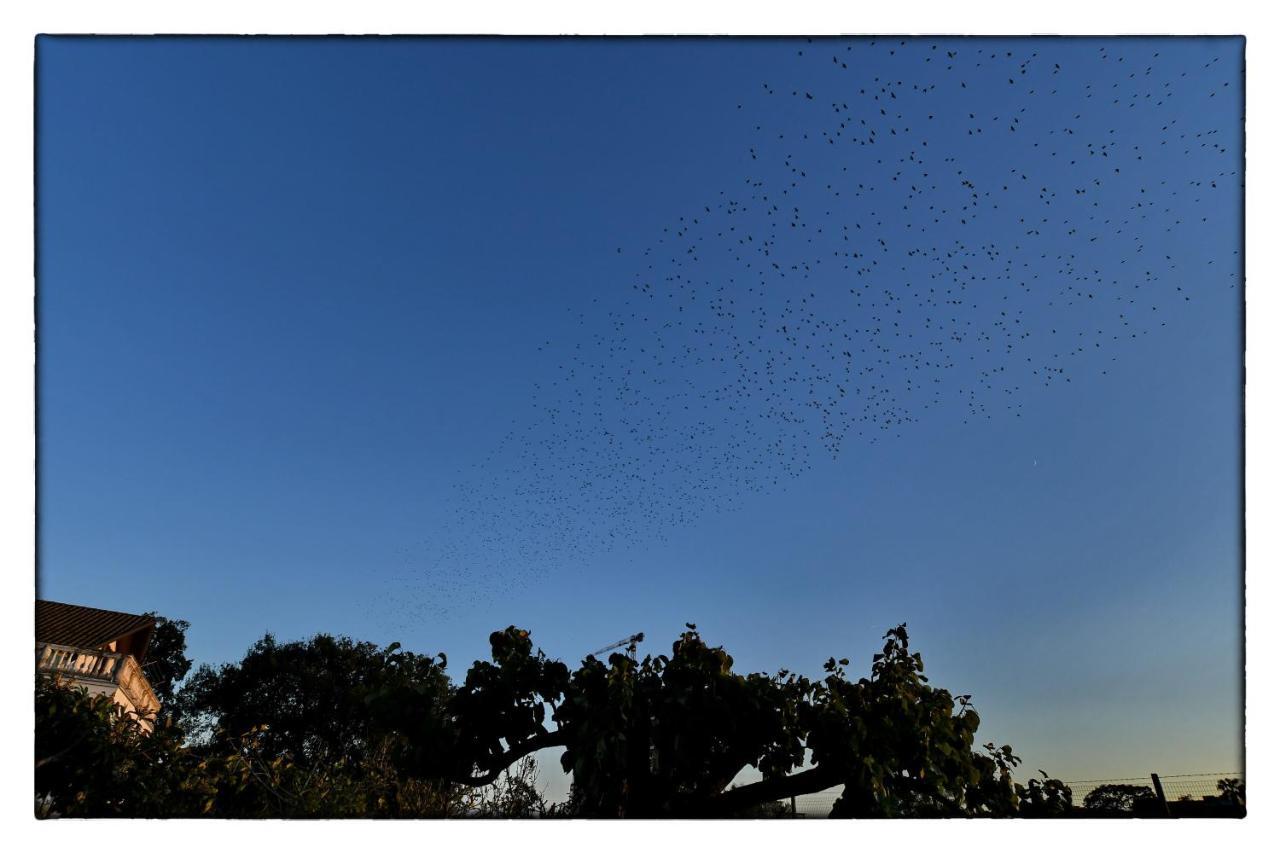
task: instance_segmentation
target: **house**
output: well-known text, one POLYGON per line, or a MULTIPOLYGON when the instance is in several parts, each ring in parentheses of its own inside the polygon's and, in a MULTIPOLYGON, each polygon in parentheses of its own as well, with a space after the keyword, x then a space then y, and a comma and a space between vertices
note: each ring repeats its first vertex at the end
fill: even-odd
POLYGON ((145 730, 150 731, 160 704, 142 668, 156 624, 154 616, 132 614, 57 602, 37 600, 36 605, 36 668, 38 674, 56 674, 94 694, 106 695, 140 721, 145 730))

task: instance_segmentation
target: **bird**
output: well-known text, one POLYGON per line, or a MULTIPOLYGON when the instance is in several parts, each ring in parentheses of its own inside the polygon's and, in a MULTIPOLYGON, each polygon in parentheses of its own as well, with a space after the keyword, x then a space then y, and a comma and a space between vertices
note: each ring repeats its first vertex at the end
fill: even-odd
POLYGON ((1161 330, 1205 288, 1239 287, 1239 277, 1232 244, 1197 250, 1205 222, 1239 209, 1239 102, 1217 95, 1241 87, 1241 69, 1208 63, 1192 81, 1175 50, 1151 51, 1148 42, 1025 41, 1009 47, 986 40, 916 38, 901 40, 843 39, 834 57, 803 50, 781 62, 793 86, 747 79, 728 101, 751 116, 736 181, 676 200, 662 229, 614 247, 614 278, 600 285, 610 298, 572 307, 572 334, 544 336, 537 352, 547 371, 516 410, 513 425, 488 456, 456 481, 449 516, 406 576, 446 611, 518 593, 571 566, 588 566, 602 554, 644 547, 715 514, 733 512, 752 494, 780 494, 821 467, 936 421, 962 430, 1022 416, 1027 406, 1084 375, 1102 381, 1128 349, 1161 330))

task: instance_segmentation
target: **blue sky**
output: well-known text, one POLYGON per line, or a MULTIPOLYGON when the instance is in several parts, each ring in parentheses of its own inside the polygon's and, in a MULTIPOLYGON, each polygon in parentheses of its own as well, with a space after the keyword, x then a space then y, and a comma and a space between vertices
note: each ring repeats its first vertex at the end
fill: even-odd
POLYGON ((638 630, 658 652, 691 620, 747 669, 816 671, 829 654, 866 666, 883 630, 905 620, 937 684, 974 695, 988 736, 1063 779, 1240 769, 1240 187, 1242 43, 1234 40, 393 40, 53 40, 38 43, 39 585, 43 597, 190 619, 190 650, 199 661, 233 660, 265 630, 290 638, 326 631, 448 654, 458 677, 493 629, 518 623, 550 654, 570 659, 638 630), (862 372, 819 389, 853 418, 832 459, 806 378, 714 395, 724 377, 754 376, 798 349, 795 324, 862 372), (856 417, 893 411, 910 418, 885 430, 856 417), (711 427, 689 443, 682 430, 700 419, 711 427))

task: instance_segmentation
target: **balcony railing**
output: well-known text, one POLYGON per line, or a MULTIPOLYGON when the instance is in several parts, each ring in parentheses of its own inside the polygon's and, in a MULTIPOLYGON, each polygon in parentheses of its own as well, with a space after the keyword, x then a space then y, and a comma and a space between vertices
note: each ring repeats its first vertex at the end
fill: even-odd
POLYGON ((123 691, 140 716, 147 716, 158 710, 160 703, 137 662, 132 655, 39 642, 36 647, 36 671, 63 674, 77 680, 84 680, 116 685, 123 691))

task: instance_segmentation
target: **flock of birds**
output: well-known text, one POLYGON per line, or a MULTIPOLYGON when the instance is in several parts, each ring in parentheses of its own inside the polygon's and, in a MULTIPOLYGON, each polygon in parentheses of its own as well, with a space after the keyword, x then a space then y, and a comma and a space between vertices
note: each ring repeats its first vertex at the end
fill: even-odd
POLYGON ((738 109, 750 120, 742 180, 701 201, 691 200, 646 245, 615 248, 633 275, 576 311, 579 335, 542 344, 552 370, 501 445, 457 485, 453 516, 392 594, 400 611, 439 616, 542 580, 552 571, 585 565, 606 551, 637 546, 758 492, 772 492, 860 445, 896 436, 929 416, 968 422, 1020 417, 1025 403, 1040 389, 1104 374, 1127 345, 1157 332, 1208 288, 1239 288, 1238 244, 1214 237, 1240 207, 1241 68, 1228 52, 1190 50, 1190 42, 915 39, 808 39, 797 42, 787 80, 746 83, 738 109))

